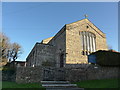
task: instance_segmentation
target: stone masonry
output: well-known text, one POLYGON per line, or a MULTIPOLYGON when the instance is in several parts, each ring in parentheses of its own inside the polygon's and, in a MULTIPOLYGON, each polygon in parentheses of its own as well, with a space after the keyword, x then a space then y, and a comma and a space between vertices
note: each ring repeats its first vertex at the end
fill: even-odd
MULTIPOLYGON (((27 66, 48 66, 52 65, 54 67, 67 67, 67 64, 84 64, 88 63, 87 56, 89 54, 85 54, 82 52, 87 52, 91 53, 94 51, 90 52, 86 50, 88 49, 82 50, 86 47, 86 46, 93 49, 93 47, 94 46, 95 46, 95 51, 102 50, 107 50, 106 36, 103 32, 87 19, 84 19, 82 20, 68 24, 64 25, 62 29, 53 37, 44 40, 43 39, 41 43, 37 43, 31 51, 26 60, 27 62, 27 66), (85 43, 83 48, 82 44, 83 38, 82 40, 80 32, 84 32, 88 33, 88 32, 94 35, 95 37, 94 45, 92 44, 93 46, 90 46, 87 44, 85 43), (50 63, 52 64, 49 64, 50 63)), ((87 42, 93 43, 93 41, 86 39, 83 41, 89 43, 87 42), (84 41, 86 40, 88 41, 84 41)))
POLYGON ((116 78, 118 78, 119 74, 119 72, 118 74, 120 68, 119 67, 103 66, 92 65, 88 64, 83 64, 85 65, 82 65, 77 68, 64 68, 48 67, 18 67, 16 70, 16 82, 19 83, 31 83, 40 82, 45 80, 50 81, 66 81, 75 82, 87 80, 105 79, 116 78))

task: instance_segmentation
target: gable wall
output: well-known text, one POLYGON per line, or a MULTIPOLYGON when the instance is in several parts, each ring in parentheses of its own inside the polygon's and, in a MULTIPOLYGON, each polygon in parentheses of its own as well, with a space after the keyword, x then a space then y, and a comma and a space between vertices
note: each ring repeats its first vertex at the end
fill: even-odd
POLYGON ((80 35, 80 31, 88 31, 94 33, 96 36, 96 50, 106 50, 107 48, 105 34, 100 31, 94 26, 89 22, 87 20, 84 20, 70 24, 67 24, 66 27, 66 54, 67 52, 66 59, 66 63, 68 64, 87 63, 87 57, 86 55, 82 55, 82 48, 81 41, 82 43, 80 35), (89 28, 86 28, 86 26, 89 26, 89 28))
POLYGON ((87 20, 86 19, 87 24, 91 27, 91 31, 93 31, 93 32, 96 36, 96 48, 97 52, 99 50, 108 50, 107 42, 106 41, 106 37, 105 33, 104 33, 101 31, 95 26, 93 25, 95 24, 93 24, 87 20))
MULTIPOLYGON (((75 23, 71 24, 67 24, 66 29, 66 54, 67 52, 66 59, 66 63, 69 64, 75 64, 84 62, 88 59, 85 59, 88 57, 81 55, 81 48, 82 50, 81 46, 82 47, 80 43, 81 43, 80 38, 79 32, 80 30, 80 25, 78 23, 75 23)), ((84 21, 80 21, 80 23, 84 23, 84 21)))
POLYGON ((65 40, 66 36, 66 26, 64 26, 54 37, 50 40, 48 44, 50 44, 54 46, 55 48, 55 55, 54 55, 56 63, 56 67, 60 67, 60 55, 63 54, 64 54, 64 63, 65 65, 66 56, 65 51, 66 53, 66 38, 65 40))

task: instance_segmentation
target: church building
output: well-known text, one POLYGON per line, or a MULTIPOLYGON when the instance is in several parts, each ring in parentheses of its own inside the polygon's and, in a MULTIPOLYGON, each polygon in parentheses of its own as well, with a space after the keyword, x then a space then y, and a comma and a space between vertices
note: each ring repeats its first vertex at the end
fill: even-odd
POLYGON ((44 66, 61 67, 67 67, 67 65, 78 64, 87 64, 88 62, 88 55, 93 52, 95 52, 99 50, 108 50, 107 44, 106 41, 106 37, 105 33, 104 33, 89 20, 87 18, 69 24, 65 24, 59 32, 54 36, 36 43, 34 47, 31 51, 26 59, 27 65, 28 66, 34 67, 39 66, 44 66))

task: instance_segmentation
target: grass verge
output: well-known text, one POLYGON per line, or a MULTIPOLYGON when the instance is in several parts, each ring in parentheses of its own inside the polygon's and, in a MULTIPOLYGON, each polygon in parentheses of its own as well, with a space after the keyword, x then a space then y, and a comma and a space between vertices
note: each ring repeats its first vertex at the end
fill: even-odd
POLYGON ((104 79, 102 80, 90 80, 78 82, 76 82, 74 83, 78 85, 78 87, 85 88, 118 88, 119 84, 118 86, 118 79, 104 79))

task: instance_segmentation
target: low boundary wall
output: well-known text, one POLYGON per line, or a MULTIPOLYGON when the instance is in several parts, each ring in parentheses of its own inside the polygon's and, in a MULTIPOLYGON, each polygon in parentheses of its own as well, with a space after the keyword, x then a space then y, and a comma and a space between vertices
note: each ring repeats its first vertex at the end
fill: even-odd
POLYGON ((43 71, 42 68, 38 67, 18 67, 16 71, 16 82, 19 83, 36 83, 41 81, 42 79, 42 75, 43 77, 42 72, 43 71))
POLYGON ((85 80, 103 79, 116 78, 118 78, 118 73, 119 67, 107 67, 109 66, 105 67, 101 66, 89 65, 84 66, 86 65, 83 66, 78 68, 63 68, 47 67, 18 67, 16 71, 16 82, 19 83, 27 83, 40 82, 42 80, 67 80, 73 82, 85 80))

